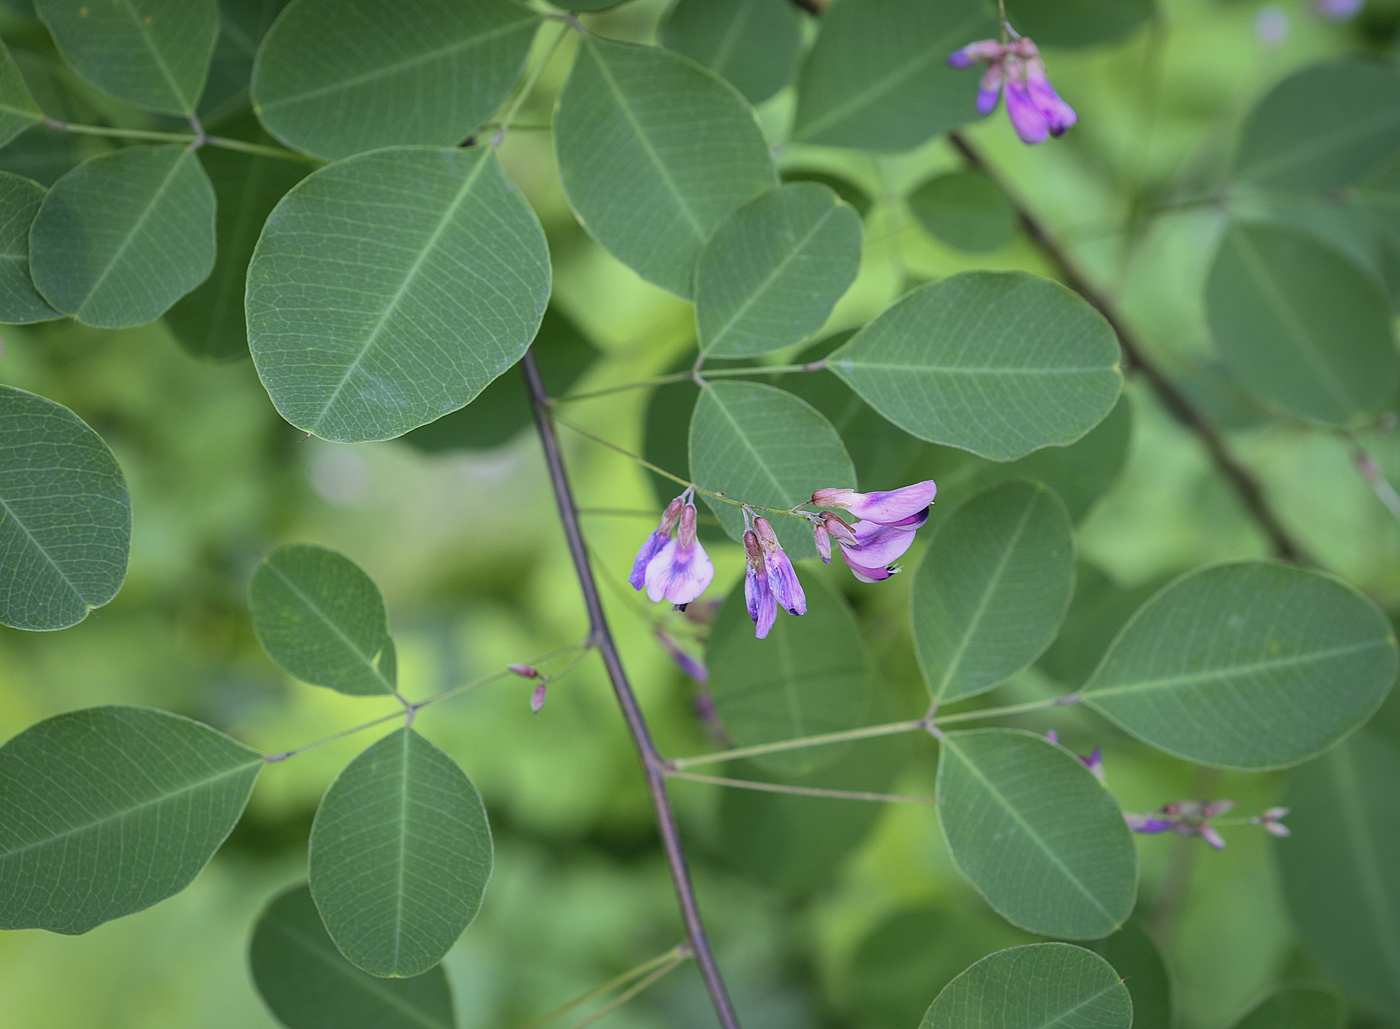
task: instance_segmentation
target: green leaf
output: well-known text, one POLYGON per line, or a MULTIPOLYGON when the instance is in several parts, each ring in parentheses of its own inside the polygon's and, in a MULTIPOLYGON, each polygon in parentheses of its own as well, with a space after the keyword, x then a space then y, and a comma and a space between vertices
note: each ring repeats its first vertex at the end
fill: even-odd
POLYGON ((1261 399, 1289 413, 1335 426, 1351 425, 1376 416, 1391 403, 1400 373, 1400 356, 1396 352, 1387 297, 1368 274, 1335 251, 1304 234, 1282 226, 1235 224, 1227 231, 1209 275, 1206 293, 1207 313, 1216 342, 1242 386, 1261 399))
POLYGON ((795 183, 770 191, 734 210, 718 226, 701 251, 696 269, 695 301, 699 348, 706 354, 725 357, 744 357, 766 353, 800 341, 819 330, 856 277, 861 257, 863 229, 859 214, 828 188, 814 183, 795 183))
POLYGON ((937 790, 939 820, 954 863, 996 911, 1013 924, 1036 933, 1074 939, 1100 938, 1117 929, 1132 912, 1136 896, 1136 856, 1130 832, 1115 800, 1069 750, 1020 730, 990 729, 948 733, 941 742, 937 790))
POLYGON ((1002 190, 985 174, 970 169, 941 173, 927 180, 909 195, 908 204, 911 212, 929 233, 947 245, 968 252, 989 252, 1005 247, 1014 239, 1017 225, 1015 212, 1002 190))
POLYGON ((173 714, 145 708, 112 706, 69 712, 38 722, 0 747, 0 882, 0 929, 40 928, 67 934, 83 933, 106 921, 139 911, 183 890, 205 866, 241 816, 264 760, 261 755, 206 725, 173 714))
POLYGON ((1154 14, 1154 0, 1060 0, 1052 5, 1037 0, 1006 0, 1008 19, 1020 34, 1031 37, 1042 47, 1074 47, 1095 45, 1114 41, 1130 34, 1147 22, 1154 14))
POLYGON ((1171 1029, 1174 1025, 1171 980, 1165 963, 1156 943, 1135 920, 1127 923, 1119 930, 1086 946, 1108 962, 1127 987, 1131 997, 1133 1013, 1133 1029, 1171 1029))
POLYGON ((995 35, 995 25, 977 0, 948 0, 932 5, 923 0, 840 0, 820 18, 820 33, 799 74, 794 140, 806 143, 886 151, 907 150, 946 130, 976 118, 977 75, 947 66, 950 52, 974 40, 995 35))
POLYGON ((800 17, 790 0, 677 0, 660 26, 661 45, 686 56, 730 82, 754 105, 768 99, 791 80, 797 61, 801 39, 800 17))
MULTIPOLYGON (((216 233, 217 246, 213 271, 204 283, 172 306, 165 319, 177 341, 191 354, 215 361, 232 361, 248 356, 248 343, 244 305, 247 270, 265 222, 279 200, 311 170, 311 165, 302 162, 212 146, 201 149, 201 160, 213 186, 217 200, 216 233)), ((250 113, 232 129, 224 128, 223 133, 243 136, 242 130, 257 128, 250 113)), ((272 138, 260 131, 247 133, 257 142, 270 143, 272 138)))
POLYGON ((209 275, 215 259, 215 193, 193 150, 179 145, 128 147, 90 159, 60 178, 48 192, 30 229, 31 272, 37 289, 55 309, 97 328, 123 328, 152 322, 209 275))
POLYGON ((0 172, 0 323, 15 324, 48 320, 61 316, 38 293, 33 284, 29 269, 29 229, 47 191, 33 180, 6 172, 0 172))
POLYGON ((120 467, 104 441, 72 412, 51 400, 0 384, 0 568, 0 623, 27 630, 54 630, 80 623, 92 609, 105 605, 115 596, 125 577, 131 537, 130 499, 120 467))
POLYGON ((1045 446, 1071 444, 1112 411, 1121 387, 1118 344, 1106 321, 1085 301, 1061 285, 1021 273, 971 272, 928 284, 905 296, 861 330, 829 359, 829 367, 882 415, 920 439, 968 450, 996 461, 1010 461, 1045 446))
MULTIPOLYGON (((847 486, 855 481, 855 471, 840 439, 828 421, 806 402, 778 388, 750 382, 715 381, 702 390, 692 416, 689 441, 691 474, 698 485, 751 505, 783 510, 808 502, 816 489, 847 486)), ((776 516, 769 519, 784 549, 794 561, 817 555, 809 521, 776 516)), ((732 504, 705 498, 726 532, 737 541, 744 531, 742 511, 732 504)))
POLYGON ((306 884, 283 891, 266 906, 255 925, 249 949, 249 963, 255 987, 270 1010, 289 1029, 326 1029, 331 1026, 357 1026, 378 1029, 453 1029, 456 1024, 449 981, 440 965, 412 979, 382 979, 367 974, 345 960, 328 935, 306 884))
POLYGON ((602 246, 644 278, 680 296, 692 296, 695 265, 701 249, 721 219, 737 205, 778 184, 769 150, 752 112, 733 87, 685 59, 662 50, 584 36, 573 70, 560 95, 553 127, 561 178, 568 200, 583 226, 602 246))
POLYGON ((505 0, 474 0, 470 4, 431 0, 295 0, 269 30, 256 58, 251 86, 256 112, 270 131, 290 145, 332 160, 378 147, 413 144, 452 146, 472 134, 500 105, 522 72, 540 18, 522 6, 505 0))
POLYGON ((1129 1029, 1133 1023, 1133 1006, 1127 989, 1109 964, 1088 950, 1060 942, 1026 945, 995 953, 974 964, 945 987, 924 1016, 920 1029, 1129 1029))
POLYGON ((200 98, 198 113, 207 128, 216 129, 221 137, 228 134, 223 125, 224 119, 239 114, 251 114, 250 84, 255 56, 263 38, 289 0, 220 0, 220 31, 216 41, 206 87, 200 98))
POLYGON ((1258 769, 1287 766, 1320 754, 1362 723, 1378 707, 1397 675, 1396 643, 1386 619, 1367 599, 1345 583, 1316 572, 1264 562, 1248 561, 1208 567, 1177 579, 1148 601, 1124 627, 1083 691, 1085 702, 1148 744, 1187 759, 1215 766, 1258 769))
POLYGON ((219 26, 217 0, 132 0, 80 3, 69 0, 35 0, 36 11, 48 26, 63 57, 79 74, 111 95, 149 109, 175 115, 193 114, 205 81, 219 26))
POLYGON ((1275 845, 1287 904, 1301 937, 1332 979, 1359 1003, 1400 1020, 1400 864, 1394 860, 1400 846, 1400 749, 1393 740, 1368 727, 1296 773, 1283 802, 1292 809, 1286 821, 1294 834, 1275 845))
MULTIPOLYGON (((809 576, 804 585, 809 611, 798 618, 781 611, 767 639, 757 640, 745 603, 743 582, 736 583, 717 616, 706 652, 710 697, 733 745, 743 747, 859 727, 869 707, 871 670, 857 626, 847 605, 822 579, 809 576)), ((763 769, 786 774, 806 774, 842 756, 840 744, 774 753, 751 759, 763 769)))
POLYGON ((1323 193, 1349 184, 1368 172, 1400 146, 1400 70, 1377 61, 1347 60, 1316 65, 1299 71, 1278 85, 1260 102, 1247 121, 1236 161, 1236 175, 1268 189, 1323 193))
POLYGON ((1312 985, 1285 985, 1275 990, 1261 1001, 1235 1025, 1233 1029, 1342 1029, 1346 1022, 1344 1001, 1333 988, 1320 984, 1312 985))
POLYGON ((4 43, 0 40, 0 146, 4 146, 26 129, 41 120, 43 115, 24 80, 19 69, 4 43))
POLYGON ((1134 612, 1165 584, 1160 580, 1127 588, 1122 587, 1093 565, 1080 562, 1076 570, 1076 584, 1074 596, 1055 640, 1038 662, 1038 667, 1071 690, 1082 686, 1094 672, 1111 643, 1134 612))
POLYGON ((254 629, 264 649, 281 668, 304 681, 353 695, 380 695, 393 693, 396 683, 393 665, 385 660, 393 650, 382 595, 373 580, 349 559, 334 550, 303 544, 282 545, 265 558, 255 571, 249 591, 254 629))
MULTIPOLYGON (((469 405, 408 433, 400 439, 421 451, 432 454, 457 450, 485 450, 505 445, 534 422, 523 382, 518 375, 503 375, 494 381, 469 405)), ((545 311, 538 334, 532 344, 546 389, 552 397, 564 396, 598 355, 594 346, 567 317, 552 306, 545 311)))
POLYGON ((936 531, 915 574, 911 602, 914 640, 924 679, 936 703, 984 693, 1030 665, 1052 642, 1074 592, 1074 541, 1068 513, 1060 499, 1040 483, 1016 480, 979 492, 963 504, 936 531))
POLYGON ((814 182, 828 187, 847 203, 851 205, 864 220, 873 205, 873 200, 864 189, 847 179, 825 171, 809 168, 793 167, 783 169, 780 173, 783 183, 802 182, 814 182))
POLYGON ((546 241, 537 218, 489 149, 407 147, 372 151, 320 169, 291 190, 271 214, 249 267, 247 305, 250 349, 259 374, 281 415, 297 427, 333 442, 360 442, 393 438, 465 405, 522 356, 536 332, 550 292, 550 269, 546 241))
POLYGON ((375 976, 418 976, 438 963, 477 914, 492 867, 492 842, 485 809, 474 786, 455 761, 407 726, 375 743, 348 765, 326 791, 311 829, 309 861, 311 891, 332 940, 353 964, 375 976))

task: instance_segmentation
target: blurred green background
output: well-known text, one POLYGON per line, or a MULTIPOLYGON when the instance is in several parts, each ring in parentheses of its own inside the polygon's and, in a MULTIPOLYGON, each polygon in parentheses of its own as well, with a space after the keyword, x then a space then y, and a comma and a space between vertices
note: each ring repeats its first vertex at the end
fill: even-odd
MULTIPOLYGON (((129 577, 117 600, 61 634, 0 630, 0 738, 62 710, 108 703, 153 705, 200 718, 267 752, 285 750, 393 710, 394 702, 351 698, 288 680, 260 650, 250 628, 245 589, 257 560, 281 542, 315 542, 347 553, 379 582, 389 606, 404 692, 414 699, 579 640, 586 626, 535 441, 529 434, 490 450, 428 455, 401 442, 343 446, 303 438, 275 414, 249 363, 206 365, 184 354, 161 325, 114 333, 62 323, 0 330, 0 379, 70 406, 112 445, 131 485, 135 532, 129 577)), ((1322 562, 1392 610, 1400 608, 1400 529, 1352 466, 1347 441, 1254 411, 1220 375, 1203 317, 1201 285, 1224 215, 1209 204, 1150 212, 1155 204, 1209 193, 1229 157, 1233 131, 1258 96, 1291 70, 1336 53, 1394 49, 1400 1, 1373 0, 1356 23, 1325 23, 1303 1, 1279 3, 1292 29, 1278 46, 1256 39, 1260 4, 1243 0, 1161 0, 1158 20, 1109 46, 1045 52, 1056 86, 1081 116, 1064 140, 1025 149, 999 115, 969 129, 976 142, 1120 300, 1157 358, 1232 427, 1230 445, 1260 475, 1288 526, 1322 562)), ((460 762, 483 792, 496 834, 496 869, 481 915, 446 961, 463 1027, 513 1027, 676 944, 681 928, 634 753, 594 656, 552 687, 544 711, 531 716, 525 680, 503 681, 433 707, 416 725, 460 762)), ((944 981, 986 952, 1030 939, 999 921, 952 870, 931 807, 726 795, 711 786, 673 784, 712 937, 748 1026, 911 1029, 944 981), (783 854, 760 831, 799 818, 818 828, 825 845, 783 854)), ((262 904, 305 873, 305 840, 319 796, 337 771, 384 730, 372 729, 269 768, 234 836, 187 892, 74 939, 36 931, 0 933, 0 1023, 7 1028, 202 1029, 273 1026, 246 973, 247 935, 262 904)), ((1184 1028, 1228 1026, 1271 982, 1311 972, 1289 925, 1266 836, 1236 828, 1222 854, 1177 837, 1141 837, 1140 916, 1166 948, 1184 1028)), ((1081 591, 1128 610, 1150 587, 1202 562, 1266 554, 1265 544, 1200 448, 1137 382, 1129 383, 1131 437, 1121 472, 1080 522, 1081 591)), ((660 373, 692 352, 692 310, 607 257, 573 222, 557 181, 546 123, 568 61, 553 62, 501 154, 545 223, 556 268, 555 304, 604 353, 575 386, 594 390, 660 373)), ((710 746, 691 685, 661 650, 624 577, 659 505, 648 477, 626 458, 565 434, 581 505, 638 514, 588 514, 585 522, 617 636, 663 752, 679 756, 710 746)), ((783 151, 782 167, 836 173, 872 197, 862 274, 827 329, 859 326, 913 282, 977 266, 1051 272, 1025 240, 976 257, 940 245, 910 216, 903 197, 931 174, 960 164, 944 142, 881 159, 807 147, 783 151)), ((1231 796, 1252 813, 1280 797, 1288 774, 1209 773, 1139 747, 1087 712, 1029 715, 1014 724, 1059 735, 1081 753, 1102 744, 1110 785, 1128 810, 1145 811, 1182 796, 1231 796)), ((860 589, 833 575, 874 635, 886 708, 871 718, 916 717, 925 703, 905 625, 908 577, 860 589)), ((621 1029, 707 1027, 715 1023, 694 968, 686 965, 606 1022, 621 1029)), ((929 739, 862 743, 838 766, 912 794, 932 794, 935 748, 929 739)), ((1110 631, 1086 616, 1078 634, 991 698, 1007 703, 1078 685, 1110 631)), ((628 449, 641 450, 642 391, 571 406, 569 416, 628 449)), ((615 38, 651 39, 664 0, 636 0, 589 22, 615 38)), ((953 455, 929 453, 948 506, 968 478, 953 455)), ((1378 431, 1364 440, 1393 480, 1400 479, 1400 442, 1378 431)), ((793 105, 790 88, 760 108, 770 138, 781 139, 793 105)), ((737 546, 713 545, 720 597, 742 572, 737 546)))

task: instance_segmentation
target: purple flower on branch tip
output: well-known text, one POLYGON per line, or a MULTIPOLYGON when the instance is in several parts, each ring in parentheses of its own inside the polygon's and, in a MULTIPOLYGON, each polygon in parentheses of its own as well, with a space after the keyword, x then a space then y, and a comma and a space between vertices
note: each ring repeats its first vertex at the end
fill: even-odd
POLYGON ((754 517, 753 528, 761 549, 771 591, 778 606, 795 616, 804 615, 807 609, 805 594, 792 563, 784 551, 771 525, 765 517, 754 517))
POLYGON ((665 599, 676 605, 684 605, 696 599, 713 581, 715 571, 711 560, 696 536, 696 510, 693 504, 686 504, 681 513, 677 535, 668 541, 650 560, 646 566, 644 579, 648 598, 654 602, 665 599))
POLYGON ((978 41, 949 54, 948 63, 955 68, 966 68, 979 61, 988 65, 979 86, 976 109, 985 116, 994 110, 1001 95, 1006 97, 1008 114, 1015 130, 1023 142, 1033 145, 1042 142, 1049 136, 1060 136, 1077 121, 1077 114, 1056 92, 1049 81, 1043 61, 1035 44, 1028 37, 1019 37, 1005 44, 993 39, 978 41))

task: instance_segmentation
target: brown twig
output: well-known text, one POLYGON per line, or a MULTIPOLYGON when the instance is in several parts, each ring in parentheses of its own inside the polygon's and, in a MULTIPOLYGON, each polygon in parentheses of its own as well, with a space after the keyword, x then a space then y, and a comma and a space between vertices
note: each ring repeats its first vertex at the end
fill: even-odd
POLYGON ((1126 323, 1113 301, 1092 282, 1067 250, 1052 235, 961 133, 951 132, 948 139, 970 165, 993 180, 1009 200, 1029 237, 1057 268, 1065 282, 1103 315, 1118 337, 1125 359, 1126 369, 1142 375, 1174 418, 1200 439, 1218 469, 1224 475, 1267 537, 1276 557, 1297 563, 1308 563, 1308 558, 1267 504, 1260 484, 1253 474, 1230 454, 1219 430, 1148 356, 1137 333, 1126 323))
POLYGON ((550 417, 550 402, 531 349, 522 360, 522 367, 560 516, 589 619, 591 641, 601 655, 624 719, 639 753, 691 949, 723 1029, 739 1029, 739 1021, 710 948, 680 840, 676 817, 667 792, 665 762, 655 745, 624 668, 608 624, 589 559, 559 441, 550 417))

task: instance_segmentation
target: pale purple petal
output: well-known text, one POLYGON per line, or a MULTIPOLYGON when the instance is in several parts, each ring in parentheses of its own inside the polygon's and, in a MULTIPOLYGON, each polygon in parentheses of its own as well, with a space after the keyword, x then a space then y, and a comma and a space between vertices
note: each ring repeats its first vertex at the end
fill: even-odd
POLYGON ((1004 76, 1004 72, 1000 63, 994 63, 989 66, 984 73, 979 84, 976 107, 979 113, 986 116, 996 109, 1001 93, 1004 76))
POLYGON ((1175 828, 1175 823, 1169 820, 1125 812, 1124 816, 1131 830, 1139 833, 1152 834, 1166 832, 1175 828))
POLYGON ((1226 843, 1215 828, 1205 823, 1201 823, 1198 828, 1197 833, 1209 846, 1218 851, 1225 849, 1226 843))
POLYGON ((855 524, 857 546, 848 549, 847 559, 865 567, 887 566, 894 563, 906 553, 916 539, 916 532, 912 529, 862 521, 855 524))
POLYGON ((949 54, 947 58, 947 62, 950 67, 961 69, 969 67, 975 63, 975 59, 968 53, 968 48, 965 47, 949 54))
POLYGON ((748 612, 755 623, 755 633, 757 638, 762 639, 768 635, 776 619, 777 604, 770 587, 766 571, 760 574, 750 566, 746 569, 745 594, 748 612))
POLYGON ((807 609, 805 594, 791 561, 780 548, 775 550, 765 550, 765 563, 772 594, 777 604, 790 614, 797 616, 805 614, 807 609))
POLYGON ((1008 115, 1018 136, 1024 143, 1032 145, 1043 142, 1049 134, 1049 124, 1045 116, 1033 102, 1027 85, 1023 78, 1013 76, 1008 78, 1005 88, 1008 115))
POLYGON ((702 546, 697 542, 687 547, 680 545, 679 539, 671 539, 646 567, 645 582, 649 599, 659 601, 664 598, 674 604, 686 604, 696 599, 712 582, 715 574, 713 564, 702 546))
POLYGON ((1028 83, 1029 93, 1034 104, 1045 117, 1051 135, 1058 137, 1077 122, 1077 113, 1059 97, 1047 79, 1032 77, 1028 83))
POLYGON ((813 494, 812 503, 817 506, 847 509, 859 519, 888 525, 923 514, 936 496, 936 485, 931 479, 891 491, 861 493, 847 489, 818 490, 813 494))
POLYGON ((656 636, 680 670, 700 685, 705 685, 708 679, 708 672, 705 664, 679 647, 669 634, 662 629, 656 629, 656 636))
POLYGON ((831 559, 831 534, 824 521, 818 521, 813 524, 814 544, 823 563, 829 564, 831 559))
POLYGON ((1106 779, 1103 767, 1101 749, 1096 747, 1092 753, 1088 757, 1081 756, 1077 759, 1102 783, 1106 783, 1106 779))
POLYGON ((1052 728, 1046 732, 1046 737, 1047 741, 1053 744, 1058 744, 1059 742, 1058 734, 1056 730, 1052 728))
POLYGON ((1261 823, 1265 831, 1278 838, 1285 838, 1291 836, 1291 830, 1286 826, 1277 821, 1267 820, 1261 823))
POLYGON ((889 578, 894 573, 886 567, 867 567, 859 564, 851 558, 851 552, 843 549, 842 555, 853 574, 858 580, 868 583, 875 583, 889 578))
POLYGON ((637 590, 641 590, 644 586, 647 567, 653 558, 666 546, 670 539, 669 533, 658 529, 649 535, 638 552, 628 582, 637 590))

